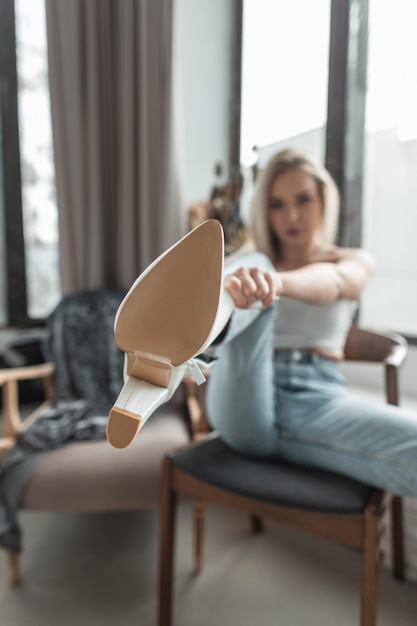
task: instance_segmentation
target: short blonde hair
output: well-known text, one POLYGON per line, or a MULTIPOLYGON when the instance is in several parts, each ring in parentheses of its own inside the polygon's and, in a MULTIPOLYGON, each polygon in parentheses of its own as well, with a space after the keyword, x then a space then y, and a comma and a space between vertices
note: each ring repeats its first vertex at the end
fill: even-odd
POLYGON ((273 156, 261 172, 256 187, 252 210, 252 232, 256 248, 265 254, 274 262, 279 261, 280 254, 279 241, 270 226, 269 213, 269 198, 272 185, 279 176, 292 169, 301 169, 316 180, 323 204, 324 216, 321 237, 321 242, 325 247, 336 242, 339 213, 339 195, 337 187, 331 176, 324 166, 317 162, 307 154, 295 149, 285 149, 273 156))

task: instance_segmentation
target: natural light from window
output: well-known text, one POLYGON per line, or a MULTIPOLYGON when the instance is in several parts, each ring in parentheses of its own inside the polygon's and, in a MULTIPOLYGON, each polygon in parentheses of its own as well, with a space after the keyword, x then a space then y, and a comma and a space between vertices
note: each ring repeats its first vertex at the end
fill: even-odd
MULTIPOLYGON (((361 321, 371 326, 417 335, 417 247, 414 242, 417 229, 417 203, 414 184, 417 166, 417 39, 414 32, 417 21, 417 0, 369 0, 368 75, 366 101, 366 127, 363 212, 364 230, 363 244, 375 255, 378 270, 364 295, 361 308, 361 321)), ((326 126, 330 9, 330 0, 294 0, 285 3, 274 0, 244 0, 242 92, 241 162, 245 178, 243 216, 248 217, 253 189, 253 183, 249 169, 257 160, 261 167, 276 150, 288 145, 294 145, 310 152, 323 159, 326 126)), ((357 19, 358 3, 352 3, 350 20, 357 19)))
POLYGON ((417 20, 417 3, 413 0, 370 0, 368 63, 368 85, 366 109, 366 130, 364 184, 364 230, 363 245, 372 252, 376 260, 377 270, 362 299, 361 320, 364 324, 383 329, 393 329, 408 335, 417 336, 417 248, 414 235, 417 231, 417 200, 415 190, 417 165, 417 40, 414 33, 417 20))
POLYGON ((322 127, 326 124, 330 10, 330 0, 292 0, 288 3, 275 0, 244 0, 243 34, 241 162, 243 167, 250 167, 256 158, 253 150, 254 146, 263 147, 322 127))
MULTIPOLYGON (((361 315, 368 324, 417 335, 417 248, 414 241, 417 228, 417 205, 414 182, 417 164, 417 44, 414 29, 417 19, 417 0, 370 0, 364 191, 364 244, 376 256, 378 271, 364 299, 361 315), (388 241, 391 254, 386 253, 388 241)), ((260 155, 295 141, 302 148, 317 146, 317 156, 323 156, 326 124, 330 13, 330 0, 292 0, 286 3, 275 0, 244 0, 241 131, 241 161, 243 169, 251 167, 260 155)), ((26 255, 29 313, 31 317, 45 317, 60 298, 58 231, 48 84, 44 0, 15 0, 19 86, 19 115, 22 165, 24 229, 26 255)), ((245 202, 249 205, 250 189, 245 202)))
POLYGON ((47 59, 47 47, 44 0, 15 0, 16 25, 19 121, 22 179, 22 195, 28 295, 28 311, 30 318, 44 318, 57 303, 60 297, 57 212, 52 141, 47 59))

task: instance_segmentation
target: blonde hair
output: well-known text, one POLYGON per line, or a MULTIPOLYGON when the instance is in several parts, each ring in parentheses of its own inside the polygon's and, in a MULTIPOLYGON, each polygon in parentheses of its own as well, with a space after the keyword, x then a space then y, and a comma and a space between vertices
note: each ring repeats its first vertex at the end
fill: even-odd
POLYGON ((319 193, 323 203, 324 217, 320 243, 326 247, 336 242, 339 211, 339 194, 335 183, 328 171, 310 156, 298 150, 292 149, 285 149, 273 156, 261 172, 256 187, 252 210, 252 232, 256 248, 265 254, 274 262, 279 261, 280 251, 279 240, 271 229, 269 217, 269 196, 273 182, 282 174, 293 169, 300 169, 314 178, 317 182, 319 193))

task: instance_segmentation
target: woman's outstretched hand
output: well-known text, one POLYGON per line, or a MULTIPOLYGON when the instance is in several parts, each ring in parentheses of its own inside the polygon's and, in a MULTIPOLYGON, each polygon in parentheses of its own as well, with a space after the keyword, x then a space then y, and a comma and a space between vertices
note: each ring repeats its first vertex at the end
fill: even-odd
POLYGON ((252 268, 242 267, 225 278, 224 287, 232 297, 237 308, 247 308, 252 306, 259 301, 263 306, 268 307, 275 301, 280 294, 282 289, 282 282, 279 273, 275 271, 268 271, 257 268, 252 268))

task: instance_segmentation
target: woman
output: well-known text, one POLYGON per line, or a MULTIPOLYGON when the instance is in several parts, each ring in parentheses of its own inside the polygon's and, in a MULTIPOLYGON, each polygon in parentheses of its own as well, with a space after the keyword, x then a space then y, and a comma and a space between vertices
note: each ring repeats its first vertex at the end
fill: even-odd
POLYGON ((236 306, 223 342, 217 348, 218 359, 210 377, 207 393, 207 408, 210 422, 227 444, 243 453, 260 457, 274 457, 333 470, 399 494, 417 496, 417 416, 401 408, 354 399, 347 390, 339 368, 345 342, 361 293, 373 271, 374 264, 371 256, 362 249, 344 249, 334 245, 338 208, 338 194, 334 183, 325 169, 300 152, 286 150, 274 156, 263 172, 256 191, 253 218, 253 235, 257 250, 229 264, 224 285, 236 306))

